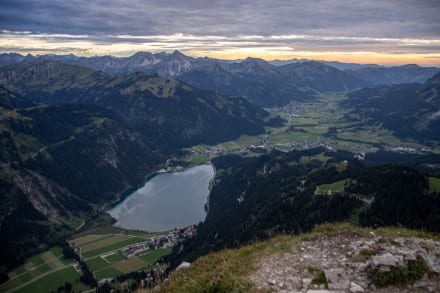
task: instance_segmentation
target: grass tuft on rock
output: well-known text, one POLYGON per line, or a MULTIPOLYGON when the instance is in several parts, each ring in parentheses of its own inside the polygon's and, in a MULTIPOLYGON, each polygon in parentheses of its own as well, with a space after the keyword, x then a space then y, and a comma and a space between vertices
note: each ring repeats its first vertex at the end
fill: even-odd
POLYGON ((422 279, 429 270, 425 262, 421 259, 407 261, 408 263, 406 267, 393 267, 387 272, 382 272, 376 268, 369 268, 367 272, 367 276, 373 283, 373 284, 379 288, 387 287, 392 285, 397 286, 409 284, 412 284, 417 281, 422 279))
POLYGON ((325 271, 319 270, 316 274, 314 278, 312 280, 312 284, 319 285, 325 285, 326 288, 328 288, 328 282, 324 272, 325 271))

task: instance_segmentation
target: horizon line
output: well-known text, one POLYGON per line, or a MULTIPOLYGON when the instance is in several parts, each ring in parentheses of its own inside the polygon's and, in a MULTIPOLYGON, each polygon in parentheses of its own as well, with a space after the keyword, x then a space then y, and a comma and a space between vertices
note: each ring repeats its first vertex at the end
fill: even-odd
MULTIPOLYGON (((177 52, 187 57, 195 59, 212 59, 222 61, 234 61, 241 62, 247 59, 259 59, 268 62, 274 62, 278 61, 282 62, 295 61, 299 62, 304 61, 326 62, 330 63, 353 64, 389 67, 397 66, 416 65, 420 67, 433 67, 440 68, 440 64, 423 64, 411 62, 409 63, 402 62, 394 63, 376 63, 357 61, 343 61, 336 59, 324 60, 326 59, 303 58, 284 56, 279 56, 275 58, 265 58, 261 55, 257 56, 248 55, 245 57, 238 58, 233 56, 221 58, 207 55, 191 54, 183 51, 185 50, 171 49, 173 50, 149 51, 144 50, 129 52, 125 52, 128 54, 115 54, 109 53, 89 55, 90 54, 84 54, 84 55, 72 52, 63 54, 64 53, 56 53, 48 51, 47 53, 39 53, 30 51, 26 53, 22 51, 0 51, 0 54, 16 54, 24 57, 29 56, 37 57, 38 58, 51 55, 58 56, 74 56, 80 58, 108 57, 119 58, 129 58, 140 53, 146 53, 154 55, 163 54, 171 55, 176 52, 177 52)), ((427 59, 440 59, 440 57, 423 57, 427 59)))

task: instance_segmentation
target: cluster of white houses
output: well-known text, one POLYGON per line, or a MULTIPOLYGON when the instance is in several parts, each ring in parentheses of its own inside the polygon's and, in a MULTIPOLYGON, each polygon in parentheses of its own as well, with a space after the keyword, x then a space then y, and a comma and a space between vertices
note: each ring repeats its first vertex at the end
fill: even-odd
POLYGON ((191 237, 196 233, 195 226, 189 226, 179 230, 174 230, 165 235, 162 235, 150 238, 143 242, 139 242, 122 248, 121 251, 124 256, 128 258, 137 255, 145 253, 149 250, 153 250, 161 248, 169 248, 176 244, 179 240, 191 237))

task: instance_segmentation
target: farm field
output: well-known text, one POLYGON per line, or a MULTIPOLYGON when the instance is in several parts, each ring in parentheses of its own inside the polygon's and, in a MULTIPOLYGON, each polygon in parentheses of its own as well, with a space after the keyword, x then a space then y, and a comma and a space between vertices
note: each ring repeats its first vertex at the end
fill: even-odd
POLYGON ((440 191, 440 178, 432 177, 428 177, 429 189, 431 191, 440 191))
POLYGON ((73 269, 70 265, 69 267, 46 276, 16 291, 17 292, 22 293, 28 292, 39 293, 56 292, 58 287, 64 284, 64 282, 68 282, 72 284, 75 291, 84 290, 90 289, 88 287, 79 282, 78 282, 80 275, 78 272, 73 269))
POLYGON ((138 256, 134 256, 127 259, 118 252, 114 254, 107 256, 98 256, 87 260, 86 263, 91 270, 95 273, 95 276, 98 281, 104 278, 109 278, 114 277, 134 271, 146 268, 158 261, 161 257, 170 253, 172 251, 169 249, 160 249, 151 251, 144 255, 138 256))
MULTIPOLYGON (((149 238, 166 234, 166 232, 156 233, 150 233, 139 231, 130 231, 111 226, 110 222, 107 215, 102 215, 96 220, 100 224, 85 228, 87 229, 68 241, 75 247, 81 247, 82 254, 88 267, 93 271, 97 280, 118 276, 122 274, 148 267, 154 263, 162 256, 170 253, 170 249, 159 249, 156 251, 151 251, 141 257, 137 256, 128 259, 118 250, 123 247, 148 240, 149 238), (104 257, 100 257, 101 254, 108 254, 104 257)), ((71 264, 73 260, 63 258, 62 247, 53 247, 48 250, 32 257, 21 266, 8 274, 10 280, 0 285, 0 292, 7 292, 11 290, 15 292, 54 292, 67 281, 73 285, 73 290, 76 292, 89 289, 86 285, 79 281, 80 273, 75 270, 71 264)))
POLYGON ((345 191, 344 190, 344 186, 350 182, 350 179, 344 179, 328 184, 323 184, 318 186, 315 192, 315 194, 320 194, 324 195, 336 193, 345 191))
POLYGON ((112 265, 113 268, 119 271, 124 274, 128 273, 132 271, 135 271, 148 267, 149 264, 138 257, 132 257, 124 261, 122 261, 112 265))
POLYGON ((50 272, 69 267, 71 260, 65 259, 62 255, 62 251, 61 247, 54 247, 49 250, 39 254, 32 257, 21 266, 9 273, 9 281, 3 283, 0 287, 0 292, 5 292, 22 285, 31 280, 40 277, 45 274, 50 272))
POLYGON ((113 278, 118 276, 122 274, 121 272, 110 266, 108 267, 107 267, 98 271, 94 271, 96 280, 100 280, 106 278, 113 278))
POLYGON ((152 265, 153 264, 157 262, 161 257, 167 255, 171 253, 171 249, 156 249, 158 250, 151 251, 144 255, 139 256, 139 258, 148 263, 152 265))
POLYGON ((171 252, 171 249, 161 249, 149 251, 144 255, 140 256, 134 256, 127 258, 119 251, 124 247, 137 243, 143 242, 149 238, 163 234, 164 233, 150 234, 139 232, 132 232, 121 234, 84 235, 70 240, 71 244, 81 249, 82 255, 87 265, 94 273, 95 277, 98 281, 104 278, 109 278, 146 268, 155 263, 161 257, 171 252))
POLYGON ((89 258, 115 250, 119 249, 126 246, 136 243, 145 241, 145 239, 132 236, 120 235, 114 235, 114 236, 101 240, 100 240, 95 243, 86 244, 85 248, 81 247, 82 257, 89 258))
POLYGON ((118 251, 110 255, 105 257, 105 260, 110 263, 113 263, 122 261, 126 259, 120 251, 118 251))

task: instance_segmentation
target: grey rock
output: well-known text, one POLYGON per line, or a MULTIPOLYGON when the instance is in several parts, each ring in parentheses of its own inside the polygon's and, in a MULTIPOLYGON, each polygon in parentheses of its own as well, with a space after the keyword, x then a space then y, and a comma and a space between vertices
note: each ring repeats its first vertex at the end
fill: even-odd
POLYGON ((405 251, 401 251, 401 254, 405 257, 403 258, 407 261, 411 260, 415 260, 417 259, 415 251, 411 250, 403 250, 405 251))
POLYGON ((334 268, 336 269, 332 269, 324 270, 326 278, 328 282, 328 287, 329 289, 338 290, 344 290, 348 289, 350 285, 350 281, 348 280, 344 269, 340 268, 334 268))
POLYGON ((403 256, 401 255, 394 255, 390 253, 384 253, 386 254, 372 256, 372 264, 375 266, 386 266, 391 267, 402 266, 404 263, 403 256))
POLYGON ((351 282, 350 285, 350 292, 354 293, 359 292, 365 292, 365 290, 358 284, 354 282, 351 282))
POLYGON ((437 273, 440 273, 440 264, 439 262, 434 255, 424 253, 416 255, 422 257, 425 262, 427 265, 430 271, 437 273))
POLYGON ((303 279, 302 280, 302 284, 303 288, 308 288, 310 285, 312 281, 313 280, 309 278, 305 278, 303 279))

